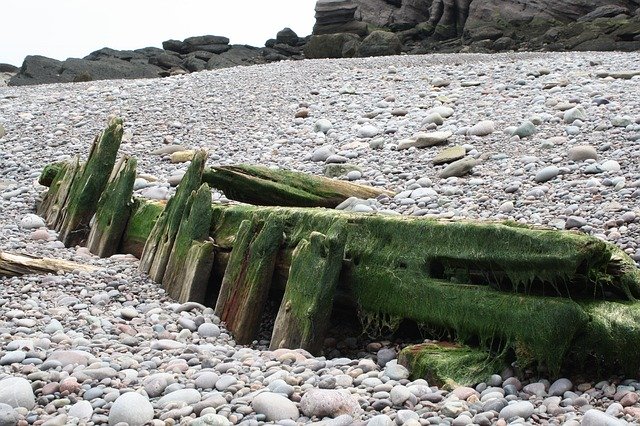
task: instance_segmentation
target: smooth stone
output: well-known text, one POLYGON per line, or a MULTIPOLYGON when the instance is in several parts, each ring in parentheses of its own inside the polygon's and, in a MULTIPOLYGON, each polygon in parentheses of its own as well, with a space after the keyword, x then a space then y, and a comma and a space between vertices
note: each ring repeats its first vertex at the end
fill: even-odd
POLYGON ((20 221, 20 226, 25 229, 34 229, 36 228, 45 227, 46 225, 43 219, 37 215, 33 214, 26 214, 20 221))
POLYGON ((517 127, 513 133, 513 135, 519 136, 521 138, 527 137, 532 135, 536 133, 536 128, 534 124, 530 121, 526 121, 517 127))
POLYGON ((528 401, 518 401, 508 405, 501 410, 498 416, 506 420, 510 419, 514 417, 521 417, 526 420, 532 415, 535 409, 534 405, 528 401))
POLYGON ((411 397, 411 393, 406 386, 398 385, 392 388, 390 394, 390 398, 394 405, 395 406, 400 406, 411 397))
POLYGON ((220 336, 221 331, 218 325, 211 323, 203 323, 198 327, 197 331, 200 336, 206 338, 215 338, 220 336))
POLYGON ((162 340, 152 341, 151 345, 151 349, 162 350, 171 350, 184 349, 186 345, 184 343, 172 340, 166 339, 160 339, 162 340))
POLYGON ((212 389, 215 387, 216 383, 219 378, 218 374, 213 372, 207 371, 198 375, 198 376, 194 381, 196 388, 203 389, 212 389))
POLYGON ((467 130, 467 135, 474 136, 485 136, 489 135, 495 131, 495 125, 493 121, 489 120, 484 120, 476 124, 467 130))
POLYGON ((0 359, 0 365, 9 365, 15 363, 21 363, 26 357, 26 353, 22 351, 10 351, 12 352, 8 352, 1 358, 0 359))
POLYGON ((70 407, 68 412, 68 416, 77 418, 81 420, 89 420, 93 414, 93 408, 90 402, 82 400, 84 401, 79 401, 70 407))
POLYGON ((327 119, 318 119, 314 124, 314 132, 321 132, 325 134, 329 132, 332 128, 333 127, 331 121, 327 119))
POLYGON ((190 426, 230 426, 233 424, 225 417, 221 415, 212 413, 207 413, 189 423, 190 426))
POLYGON ((4 403, 0 403, 0 426, 16 426, 19 421, 19 415, 14 409, 14 408, 9 405, 4 403))
POLYGON ((435 165, 449 163, 458 160, 466 156, 466 150, 461 146, 455 146, 446 149, 437 154, 431 162, 435 165))
POLYGON ((574 121, 579 120, 583 121, 586 120, 586 112, 581 106, 577 106, 572 108, 565 111, 563 117, 564 122, 571 125, 574 121))
POLYGON ((363 125, 358 131, 358 136, 361 138, 372 138, 377 135, 381 133, 381 131, 378 127, 371 125, 363 125))
POLYGON ((331 146, 323 146, 318 148, 312 153, 311 157, 311 161, 318 162, 323 162, 332 155, 334 154, 334 148, 331 146))
POLYGON ((621 168, 618 162, 614 160, 608 160, 604 162, 603 162, 600 166, 602 170, 612 172, 617 172, 621 170, 621 168))
POLYGON ((384 374, 388 377, 393 380, 400 380, 408 378, 410 374, 409 370, 405 367, 397 363, 396 358, 386 363, 384 370, 384 374))
POLYGON ((439 176, 440 178, 459 177, 463 176, 469 173, 473 168, 477 164, 475 159, 471 158, 464 158, 454 162, 450 164, 441 172, 439 176))
POLYGON ((56 361, 60 362, 61 366, 64 367, 68 365, 87 365, 89 361, 92 357, 92 355, 86 352, 78 350, 61 350, 59 351, 55 351, 46 359, 49 361, 56 361))
POLYGON ((425 147, 429 147, 441 144, 447 141, 454 133, 450 131, 441 131, 439 132, 433 132, 429 133, 425 132, 421 132, 417 133, 413 136, 414 142, 413 146, 420 148, 425 147))
POLYGON ((168 145, 157 149, 150 152, 151 155, 163 155, 170 154, 181 151, 185 151, 186 149, 184 146, 180 145, 168 145))
POLYGON ((392 426, 395 424, 394 422, 388 415, 384 414, 380 414, 373 417, 367 422, 367 426, 392 426))
POLYGON ((444 122, 444 118, 438 113, 433 112, 426 117, 425 117, 422 122, 423 125, 430 124, 442 125, 444 122))
POLYGON ((157 406, 161 408, 170 403, 177 402, 183 402, 187 404, 194 404, 200 401, 201 397, 200 392, 195 389, 181 389, 171 392, 164 396, 157 402, 157 406))
POLYGON ((547 394, 545 390, 545 385, 542 383, 535 382, 537 383, 531 383, 523 387, 523 392, 528 394, 537 396, 541 397, 542 396, 546 396, 547 394))
POLYGON ((569 216, 566 220, 565 224, 565 228, 567 229, 580 228, 586 225, 587 225, 587 220, 584 218, 577 216, 569 216))
POLYGON ((0 403, 6 404, 14 408, 22 407, 31 410, 35 405, 35 397, 30 383, 26 379, 18 377, 11 377, 0 380, 0 403))
POLYGON ((557 166, 548 166, 540 170, 535 176, 534 181, 540 183, 545 182, 550 180, 558 176, 560 170, 557 166))
POLYGON ((581 426, 622 426, 627 425, 627 423, 609 415, 601 411, 595 409, 591 409, 586 411, 583 417, 581 422, 581 426))
POLYGON ((344 414, 352 415, 356 414, 360 408, 356 399, 347 391, 322 389, 312 388, 305 393, 302 397, 299 404, 300 410, 305 416, 310 417, 314 416, 321 417, 325 417, 329 416, 334 418, 344 414))
MULTIPOLYGON (((565 392, 573 390, 573 383, 569 379, 565 378, 560 378, 552 383, 549 388, 549 395, 554 396, 562 396, 565 392)), ((585 223, 586 225, 586 220, 585 223)))
POLYGON ((129 392, 121 395, 115 400, 109 411, 108 420, 109 426, 114 426, 120 423, 125 423, 129 426, 143 426, 147 423, 152 421, 154 417, 154 413, 153 406, 145 396, 135 392, 129 392))
POLYGON ((597 153, 595 148, 589 145, 579 145, 573 147, 569 149, 568 154, 569 159, 576 162, 583 161, 590 159, 597 160, 597 153))
POLYGON ((444 106, 436 106, 438 107, 431 108, 428 112, 429 114, 433 113, 437 113, 438 114, 444 118, 448 118, 452 116, 454 113, 454 109, 450 107, 444 106))
POLYGON ((279 393, 267 392, 263 392, 256 396, 251 403, 251 406, 256 413, 265 415, 267 421, 279 421, 285 419, 295 420, 299 418, 300 414, 296 404, 279 393))

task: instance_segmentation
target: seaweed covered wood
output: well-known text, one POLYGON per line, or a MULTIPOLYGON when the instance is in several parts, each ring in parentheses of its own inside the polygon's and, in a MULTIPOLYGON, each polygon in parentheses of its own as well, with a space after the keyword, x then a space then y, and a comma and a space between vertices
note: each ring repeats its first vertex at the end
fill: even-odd
POLYGON ((398 362, 409 369, 414 379, 426 378, 428 383, 441 387, 451 389, 461 386, 470 386, 487 380, 491 374, 505 369, 508 365, 501 356, 496 357, 491 352, 462 345, 445 342, 431 342, 405 347, 398 356, 398 362))
POLYGON ((163 286, 170 296, 182 302, 193 301, 204 302, 214 257, 214 245, 208 235, 211 222, 212 211, 211 204, 211 193, 207 184, 202 184, 200 188, 192 193, 187 201, 183 217, 176 235, 175 240, 167 265, 163 280, 163 286))
POLYGON ((334 296, 342 267, 346 237, 346 221, 336 221, 325 235, 313 230, 308 239, 301 240, 293 252, 291 265, 284 295, 275 322, 270 345, 272 350, 280 348, 303 348, 312 353, 321 353, 325 332, 329 325, 334 296))
POLYGON ((241 344, 248 344, 254 339, 258 332, 261 315, 268 296, 276 260, 284 235, 284 222, 277 216, 268 216, 264 219, 252 218, 241 222, 238 228, 236 240, 227 265, 225 271, 215 309, 216 314, 234 334, 236 341, 241 344))
MULTIPOLYGON (((68 162, 60 163, 54 178, 52 180, 46 194, 37 209, 37 213, 43 218, 48 226, 57 230, 61 211, 65 204, 69 195, 69 191, 77 173, 80 168, 79 157, 76 156, 68 162)), ((52 172, 49 170, 49 174, 52 172)))
POLYGON ((85 241, 89 231, 89 223, 96 210, 98 202, 107 183, 113 169, 123 133, 122 119, 114 118, 109 121, 107 128, 96 137, 91 147, 87 161, 81 167, 73 179, 64 207, 62 207, 58 221, 59 238, 67 246, 72 246, 85 241))
POLYGON ((117 253, 124 232, 130 215, 133 202, 132 196, 136 172, 137 159, 124 156, 118 162, 114 168, 106 188, 102 194, 98 203, 94 220, 86 244, 92 254, 102 257, 107 257, 117 253))
POLYGON ((148 274, 155 282, 162 283, 171 252, 187 205, 187 200, 193 191, 197 190, 202 181, 202 175, 207 156, 205 150, 201 150, 196 153, 175 194, 169 201, 157 220, 146 241, 140 261, 139 269, 148 274))
POLYGON ((381 195, 393 195, 388 191, 375 188, 303 173, 279 169, 272 169, 261 166, 242 164, 238 165, 214 167, 204 171, 203 180, 212 186, 221 190, 231 199, 252 204, 268 206, 319 207, 334 208, 349 197, 367 198, 375 198, 381 195))

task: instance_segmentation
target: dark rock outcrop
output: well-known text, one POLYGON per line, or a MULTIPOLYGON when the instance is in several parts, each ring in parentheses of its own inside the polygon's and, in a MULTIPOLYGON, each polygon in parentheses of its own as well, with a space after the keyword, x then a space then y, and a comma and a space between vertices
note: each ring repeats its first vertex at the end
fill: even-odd
POLYGON ((315 7, 316 15, 315 13, 316 23, 313 29, 313 35, 341 33, 352 33, 365 36, 368 32, 366 23, 355 19, 355 15, 358 5, 354 0, 318 0, 315 7))
POLYGON ((336 34, 313 35, 304 47, 304 53, 306 57, 310 59, 329 58, 341 58, 354 57, 357 55, 358 49, 361 43, 361 39, 357 35, 350 33, 338 33, 336 34))
POLYGON ((400 54, 402 49, 402 44, 397 35, 391 32, 383 31, 374 31, 363 40, 358 49, 358 56, 363 57, 396 55, 400 54))
POLYGON ((5 73, 13 73, 17 72, 19 68, 13 65, 4 63, 0 63, 0 72, 5 73))

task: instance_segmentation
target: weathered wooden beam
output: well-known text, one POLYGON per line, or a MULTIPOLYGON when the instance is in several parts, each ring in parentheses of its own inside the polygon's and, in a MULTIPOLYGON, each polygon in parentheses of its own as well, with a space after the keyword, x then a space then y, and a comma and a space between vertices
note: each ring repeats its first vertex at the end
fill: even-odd
POLYGON ((192 192, 200 187, 202 180, 202 174, 207 156, 206 151, 202 150, 196 153, 175 194, 170 200, 155 224, 149 236, 146 241, 140 262, 139 269, 148 274, 155 282, 162 283, 166 268, 187 203, 188 198, 192 192))
POLYGON ((79 156, 76 156, 68 162, 60 163, 55 176, 51 182, 49 189, 36 210, 39 215, 43 217, 46 223, 50 228, 57 229, 59 224, 61 212, 67 201, 69 195, 69 191, 80 168, 79 156))
POLYGON ((392 195, 391 191, 351 183, 308 174, 280 169, 276 170, 261 166, 239 164, 238 165, 214 167, 204 171, 203 180, 212 186, 223 191, 228 198, 250 204, 267 206, 320 207, 334 208, 349 197, 356 197, 365 199, 377 197, 381 195, 392 195))
POLYGON ((270 346, 271 350, 282 348, 302 348, 312 353, 321 353, 325 334, 329 325, 333 304, 334 296, 342 267, 346 237, 346 221, 337 222, 331 227, 326 236, 313 230, 308 239, 300 240, 292 255, 292 260, 284 295, 274 325, 270 346))
POLYGON ((487 381, 491 374, 504 370, 508 365, 504 358, 487 351, 462 345, 445 342, 432 342, 408 346, 401 351, 398 357, 398 362, 408 368, 411 373, 411 377, 415 379, 422 378, 426 379, 429 384, 438 386, 447 389, 453 389, 460 386, 472 386, 478 383, 487 381))
POLYGON ((117 253, 130 215, 133 203, 132 196, 136 172, 137 159, 124 156, 118 162, 114 168, 106 188, 102 194, 96 208, 96 212, 86 244, 92 254, 102 257, 107 257, 117 253))
POLYGON ((284 222, 276 216, 269 216, 262 220, 255 219, 243 220, 238 227, 236 240, 227 265, 216 304, 215 313, 226 325, 229 330, 233 332, 237 343, 242 344, 249 344, 256 336, 259 329, 261 315, 268 296, 276 260, 284 235, 284 222))
POLYGON ((81 264, 61 259, 47 258, 39 258, 18 254, 14 254, 0 251, 0 276, 5 277, 10 277, 31 274, 45 274, 50 273, 55 274, 61 272, 68 272, 77 271, 92 272, 100 269, 93 266, 81 264))
POLYGON ((163 280, 163 286, 169 295, 181 302, 194 301, 202 303, 204 300, 214 259, 214 244, 209 238, 209 230, 211 223, 212 210, 211 201, 211 193, 207 184, 203 184, 200 188, 192 193, 187 201, 184 212, 167 265, 163 280))
POLYGON ((97 205, 103 191, 106 186, 114 166, 118 150, 121 142, 123 131, 122 119, 114 118, 109 121, 107 128, 96 137, 91 147, 87 161, 79 170, 73 180, 64 206, 62 207, 57 225, 60 240, 67 246, 72 246, 84 242, 89 232, 89 223, 96 211, 97 205))

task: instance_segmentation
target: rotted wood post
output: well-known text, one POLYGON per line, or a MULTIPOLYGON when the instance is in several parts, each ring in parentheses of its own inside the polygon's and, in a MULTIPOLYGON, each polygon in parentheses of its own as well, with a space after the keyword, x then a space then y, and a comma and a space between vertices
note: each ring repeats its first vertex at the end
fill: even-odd
POLYGON ((95 217, 87 241, 87 246, 92 253, 101 257, 107 257, 117 253, 123 235, 132 209, 132 195, 136 172, 137 159, 126 156, 120 159, 114 168, 107 186, 99 200, 95 217))
POLYGON ((163 286, 170 296, 182 302, 192 301, 203 302, 205 298, 208 283, 214 259, 214 245, 209 236, 212 215, 211 194, 208 184, 202 184, 200 188, 192 193, 187 201, 183 218, 175 238, 175 242, 169 258, 163 280, 163 286))
POLYGON ((267 300, 277 256, 283 239, 284 222, 275 216, 269 216, 263 221, 254 219, 242 221, 238 230, 236 240, 227 265, 216 305, 215 312, 218 317, 226 323, 228 329, 233 332, 238 344, 250 344, 257 334, 264 305, 267 300))
POLYGON ((123 132, 122 119, 114 118, 109 121, 108 127, 96 137, 92 145, 87 162, 83 165, 73 179, 66 202, 60 213, 57 229, 60 233, 59 238, 67 246, 72 246, 84 242, 89 232, 89 223, 96 211, 99 199, 107 184, 115 163, 123 132))
POLYGON ((207 156, 206 151, 202 150, 196 153, 175 194, 169 201, 166 207, 156 222, 145 244, 139 266, 140 271, 147 273, 155 282, 162 283, 174 242, 184 214, 188 199, 192 192, 198 189, 202 181, 202 175, 207 156))
POLYGON ((55 274, 59 272, 70 272, 75 271, 94 272, 100 268, 89 265, 85 265, 61 259, 47 258, 39 258, 18 254, 7 253, 0 250, 0 277, 11 277, 32 274, 45 274, 50 273, 55 274))
POLYGON ((66 204, 69 191, 77 173, 80 168, 79 157, 76 156, 68 162, 60 164, 56 174, 52 181, 50 182, 50 186, 42 201, 39 205, 36 211, 45 221, 47 225, 51 228, 57 229, 60 215, 62 209, 66 204))
POLYGON ((337 221, 329 230, 326 235, 313 231, 307 239, 301 240, 293 252, 291 265, 285 291, 274 326, 270 349, 287 348, 303 348, 312 353, 321 353, 325 332, 330 321, 335 290, 338 283, 343 260, 346 238, 346 221, 337 221))

